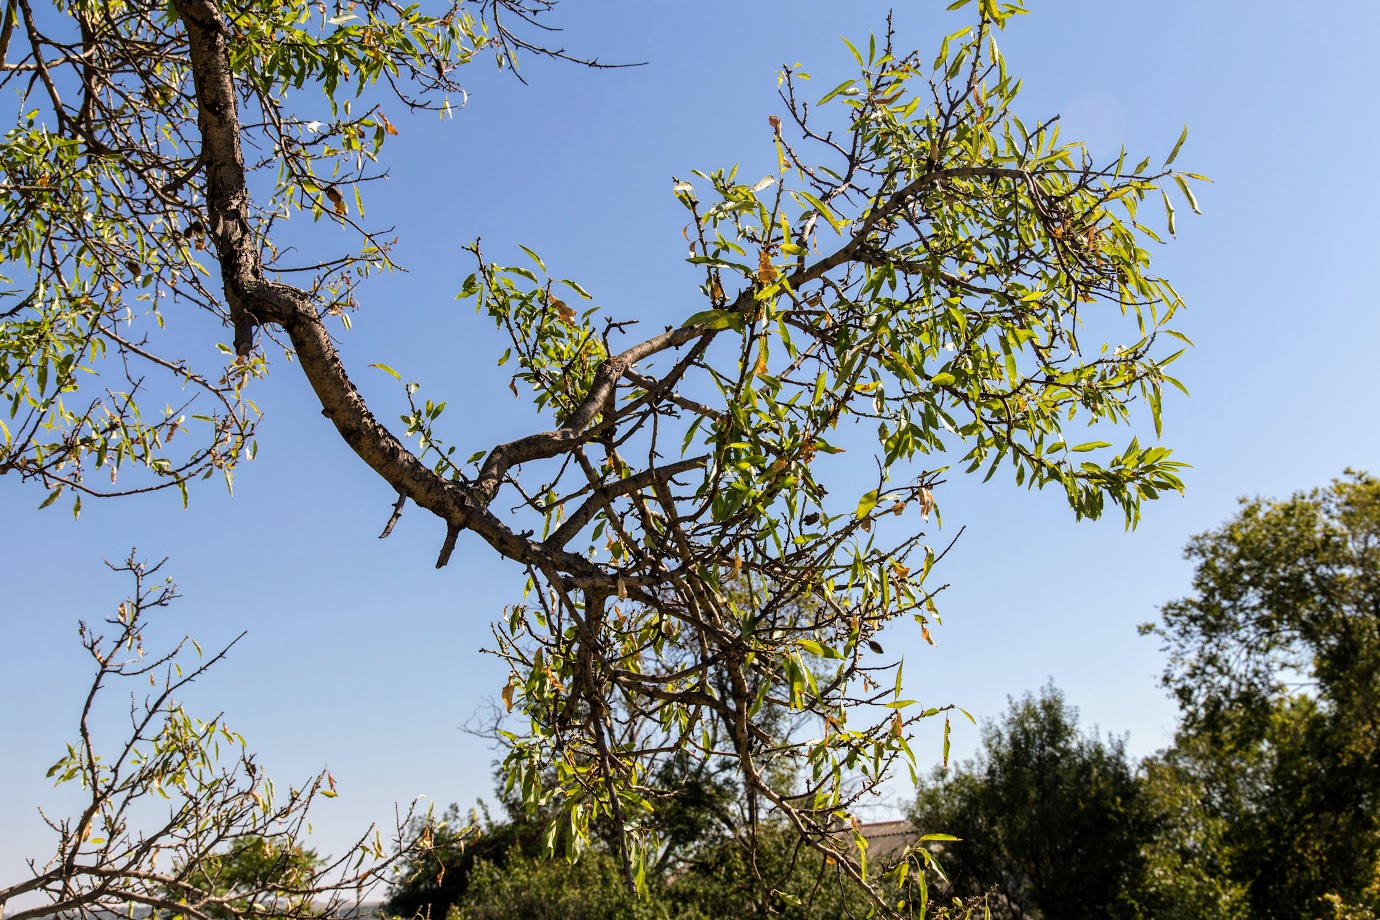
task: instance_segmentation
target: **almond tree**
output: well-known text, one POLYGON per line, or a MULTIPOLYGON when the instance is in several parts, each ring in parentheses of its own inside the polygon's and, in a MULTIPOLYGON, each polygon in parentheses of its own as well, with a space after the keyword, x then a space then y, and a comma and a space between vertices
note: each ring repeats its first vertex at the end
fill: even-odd
POLYGON ((507 733, 509 779, 530 807, 557 808, 549 843, 577 853, 596 816, 624 829, 620 848, 631 883, 650 844, 639 817, 656 807, 655 764, 674 754, 733 761, 744 787, 841 872, 870 886, 862 838, 848 834, 854 802, 910 753, 909 727, 948 710, 911 706, 874 636, 891 621, 911 617, 926 638, 937 616, 936 552, 919 532, 951 467, 1060 490, 1080 518, 1114 507, 1134 526, 1143 501, 1182 486, 1168 448, 1077 438, 1133 422, 1158 427, 1166 367, 1178 354, 1175 289, 1151 271, 1148 246, 1161 240, 1138 211, 1152 195, 1175 230, 1170 191, 1196 209, 1187 174, 1171 169, 1183 137, 1160 167, 1124 154, 1104 164, 1059 136, 1056 118, 1023 118, 996 37, 1023 4, 978 0, 972 25, 944 39, 936 56, 901 51, 890 28, 852 51, 858 75, 814 100, 798 67, 780 72, 781 110, 768 119, 779 170, 755 183, 726 170, 696 171, 670 191, 685 208, 704 309, 640 341, 630 316, 574 307, 590 295, 529 253, 512 264, 473 244, 473 272, 460 287, 508 338, 513 391, 531 391, 550 426, 499 445, 460 444, 466 425, 397 370, 407 424, 390 428, 357 389, 332 337, 363 299, 361 280, 393 265, 388 245, 361 220, 362 206, 396 128, 380 107, 446 110, 461 91, 456 70, 480 53, 570 55, 522 37, 551 0, 482 0, 428 12, 388 0, 270 3, 265 0, 9 0, 2 25, 3 81, 29 101, 0 148, 5 273, 0 383, 7 405, 0 469, 47 488, 48 499, 178 488, 249 458, 257 408, 248 398, 270 339, 288 348, 343 442, 399 494, 393 520, 409 503, 438 518, 439 568, 465 534, 527 569, 526 595, 495 621, 496 650, 513 668, 502 698, 524 718, 507 733), (298 211, 357 230, 356 249, 300 265, 275 244, 275 223, 298 211), (226 367, 194 367, 169 350, 164 330, 197 307, 231 329, 226 367), (860 485, 841 478, 836 429, 845 419, 876 427, 874 481, 860 485), (775 735, 757 723, 764 705, 805 714, 807 728, 775 735))

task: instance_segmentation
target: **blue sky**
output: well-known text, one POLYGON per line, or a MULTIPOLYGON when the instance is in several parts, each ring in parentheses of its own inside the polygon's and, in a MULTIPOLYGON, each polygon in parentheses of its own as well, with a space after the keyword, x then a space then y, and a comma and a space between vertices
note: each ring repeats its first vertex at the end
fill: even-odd
MULTIPOLYGON (((1120 146, 1162 158, 1187 122, 1191 133, 1177 164, 1216 180, 1198 193, 1205 217, 1179 220, 1180 237, 1156 258, 1190 305, 1179 326, 1198 345, 1176 367, 1194 395, 1168 400, 1163 441, 1189 463, 1187 496, 1161 499, 1129 535, 1117 519, 1076 525, 1061 496, 1014 489, 1008 481, 950 483, 939 493, 947 535, 968 527, 941 574, 950 583, 935 650, 898 627, 887 649, 905 654, 914 696, 931 703, 957 702, 979 717, 1000 714, 1007 698, 1052 680, 1103 731, 1126 732, 1137 755, 1166 745, 1176 713, 1156 685, 1159 651, 1134 628, 1189 587, 1182 543, 1229 517, 1240 494, 1279 495, 1324 483, 1347 467, 1380 470, 1376 414, 1378 187, 1367 168, 1380 138, 1375 119, 1380 5, 1364 0, 1327 4, 1038 0, 1002 37, 1011 69, 1024 77, 1023 112, 1035 117, 1064 112, 1065 137, 1082 137, 1104 155, 1120 146)), ((351 455, 316 409, 296 369, 282 364, 254 396, 266 412, 259 459, 239 471, 234 498, 208 482, 184 512, 174 494, 87 505, 78 523, 59 506, 37 513, 41 493, 1 479, 4 614, 0 621, 0 737, 6 740, 0 771, 0 879, 11 880, 51 845, 34 806, 60 809, 67 797, 42 777, 73 733, 86 675, 75 624, 112 610, 127 586, 103 570, 102 559, 164 555, 186 598, 163 626, 212 646, 248 629, 247 639, 189 696, 189 707, 208 716, 221 710, 284 782, 330 766, 342 792, 316 819, 319 849, 340 850, 354 832, 417 795, 466 804, 490 794, 492 750, 457 727, 501 687, 506 672, 477 650, 489 642, 488 621, 520 592, 521 575, 476 541, 463 539, 448 569, 433 569, 442 527, 413 509, 386 542, 375 539, 391 508, 390 490, 351 455)), ((777 111, 775 71, 799 60, 823 95, 852 64, 837 36, 862 38, 882 25, 885 3, 661 3, 590 0, 563 9, 567 46, 613 61, 648 60, 646 68, 598 72, 526 61, 526 87, 479 61, 468 69, 469 105, 446 124, 387 112, 400 131, 385 153, 393 176, 368 213, 375 224, 397 224, 406 273, 369 284, 344 351, 382 417, 401 412, 389 380, 363 366, 382 361, 449 401, 464 455, 535 427, 529 401, 515 402, 494 362, 503 349, 488 323, 452 299, 469 267, 459 244, 481 234, 491 257, 519 259, 518 242, 539 251, 555 273, 579 280, 612 315, 675 323, 701 307, 683 263, 682 212, 671 195, 671 176, 739 163, 748 176, 773 171, 768 115, 777 111)), ((967 19, 934 1, 897 7, 898 44, 928 50, 967 19)), ((927 764, 938 760, 937 731, 916 747, 927 764)), ((956 754, 972 752, 977 730, 956 731, 956 754)))

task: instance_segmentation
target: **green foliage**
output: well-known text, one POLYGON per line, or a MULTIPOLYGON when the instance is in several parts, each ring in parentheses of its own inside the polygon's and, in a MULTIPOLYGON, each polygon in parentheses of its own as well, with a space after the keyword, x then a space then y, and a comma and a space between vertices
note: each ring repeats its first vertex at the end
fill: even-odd
POLYGON ((1190 541, 1186 553, 1196 564, 1193 596, 1164 605, 1161 623, 1143 629, 1162 638, 1169 660, 1163 679, 1183 707, 1183 721, 1173 747, 1145 761, 1135 776, 1118 743, 1081 735, 1060 696, 1051 690, 1016 704, 1001 724, 987 727, 982 757, 947 776, 938 773, 920 787, 916 820, 965 838, 945 848, 941 859, 959 893, 996 885, 993 911, 997 916, 1190 918, 1310 920, 1372 916, 1380 902, 1380 823, 1372 804, 1380 797, 1376 714, 1380 694, 1380 482, 1365 473, 1351 473, 1328 487, 1281 501, 1245 500, 1233 520, 1190 541))
MULTIPOLYGON (((805 140, 796 146, 773 121, 779 171, 749 185, 735 170, 698 171, 672 188, 690 221, 691 263, 703 270, 703 308, 662 338, 688 348, 672 365, 621 392, 597 396, 599 371, 661 351, 665 345, 636 346, 607 361, 589 315, 579 316, 553 293, 560 284, 537 259, 537 271, 480 261, 461 291, 508 333, 518 363, 512 386, 530 388, 564 426, 588 424, 598 438, 625 430, 647 440, 562 467, 531 506, 549 542, 580 538, 588 556, 611 555, 609 606, 544 594, 534 577, 529 602, 509 608, 497 649, 514 667, 507 690, 531 726, 512 733, 509 765, 528 804, 565 803, 568 852, 577 852, 592 820, 653 810, 655 799, 623 779, 648 772, 637 750, 720 750, 697 736, 732 708, 713 713, 700 673, 757 713, 764 694, 819 723, 823 737, 804 745, 783 737, 762 746, 804 766, 813 796, 796 804, 785 786, 767 795, 777 809, 800 809, 818 845, 830 850, 848 776, 874 783, 891 763, 911 760, 905 727, 940 710, 894 697, 901 729, 888 717, 858 727, 847 688, 872 689, 860 658, 876 629, 902 616, 914 617, 925 636, 938 619, 935 588, 927 582, 937 553, 915 540, 889 544, 872 532, 884 515, 935 509, 930 486, 947 465, 900 483, 892 475, 934 455, 951 454, 973 471, 1009 468, 1018 485, 1059 487, 1078 516, 1098 517, 1110 502, 1134 525, 1142 501, 1182 486, 1168 448, 1073 437, 1075 429, 1128 423, 1139 401, 1156 427, 1176 337, 1170 325, 1181 303, 1170 285, 1149 272, 1149 244, 1160 239, 1139 217, 1139 203, 1177 174, 1119 160, 1098 167, 1048 121, 1027 126, 1016 113, 1019 82, 1008 74, 986 18, 946 39, 936 60, 901 54, 875 39, 856 58, 860 75, 826 94, 808 114, 797 94, 808 74, 782 72, 782 97, 805 140), (618 665, 601 676, 634 700, 640 717, 582 733, 584 672, 577 621, 598 622, 601 655, 618 665), (878 482, 839 501, 824 484, 834 429, 849 416, 877 425, 878 482), (650 486, 624 498, 642 475, 623 458, 670 449, 684 457, 655 478, 686 487, 650 486), (1125 322, 1126 339, 1093 346, 1083 341, 1086 312, 1125 322), (812 118, 848 127, 849 147, 819 145, 812 118), (740 576, 772 584, 752 605, 735 600, 729 588, 740 576), (717 662, 733 660, 739 643, 753 663, 736 685, 717 662), (651 557, 674 560, 674 580, 651 574, 651 557), (649 408, 672 386, 680 389, 666 415, 649 408), (589 488, 609 495, 571 506, 589 488), (699 672, 685 653, 715 661, 699 672), (817 681, 805 654, 825 664, 817 681), (780 616, 792 604, 807 616, 780 616)), ((638 821, 627 842, 634 854, 656 849, 638 821)), ((476 481, 491 481, 492 454, 476 481)))
POLYGON ((482 860, 475 864, 466 898, 447 914, 447 920, 611 920, 667 920, 674 916, 696 916, 671 912, 665 903, 632 894, 623 883, 621 867, 616 859, 605 852, 594 850, 585 853, 576 863, 510 856, 502 867, 482 860))
MULTIPOLYGON (((1174 920, 1245 920, 1252 916, 1244 885, 1233 876, 1229 842, 1235 810, 1221 808, 1221 800, 1212 798, 1210 787, 1222 792, 1201 770, 1203 757, 1194 753, 1192 740, 1181 736, 1174 747, 1143 762, 1139 786, 1155 830, 1143 844, 1146 866, 1141 887, 1134 895, 1138 917, 1174 920)), ((1217 780, 1231 779, 1220 775, 1217 780)))
MULTIPOLYGON (((800 846, 799 836, 776 823, 763 827, 753 845, 733 834, 711 833, 699 838, 673 870, 651 881, 641 895, 630 895, 617 857, 604 843, 596 843, 572 864, 561 858, 548 858, 527 844, 512 843, 505 852, 501 843, 523 837, 523 823, 493 822, 486 825, 489 843, 481 835, 466 861, 455 860, 443 879, 445 895, 423 905, 415 897, 417 890, 409 881, 394 889, 386 907, 388 914, 408 918, 419 915, 413 904, 454 920, 500 920, 524 918, 644 918, 781 917, 790 920, 828 920, 869 915, 869 902, 864 892, 816 853, 800 846), (464 883, 451 885, 447 879, 454 870, 464 874, 464 883)), ((441 894, 440 883, 429 892, 441 894)))
POLYGON ((919 787, 912 819, 921 831, 944 831, 962 839, 944 844, 940 856, 952 893, 970 896, 992 890, 992 916, 1015 918, 1119 918, 1136 916, 1135 896, 1146 866, 1141 846, 1152 830, 1150 814, 1121 740, 1079 732, 1076 712, 1052 685, 1012 703, 1005 717, 984 727, 982 753, 948 772, 937 771, 919 787))
POLYGON ((1196 562, 1193 596, 1164 605, 1161 623, 1143 628, 1161 637, 1171 660, 1163 678, 1184 709, 1184 725, 1165 768, 1190 775, 1203 804, 1205 830, 1231 884, 1245 887, 1252 917, 1311 918, 1330 912, 1374 910, 1380 903, 1380 819, 1374 807, 1380 792, 1380 590, 1380 482, 1365 473, 1352 473, 1328 487, 1280 501, 1244 500, 1239 514, 1220 528, 1193 538, 1185 554, 1196 562))
MULTIPOLYGON (((185 868, 187 882, 231 902, 226 905, 209 905, 205 913, 222 920, 251 912, 272 912, 284 906, 289 913, 311 912, 312 881, 322 862, 315 852, 304 848, 290 838, 274 838, 256 835, 236 839, 224 850, 185 868)), ((168 893, 175 898, 178 893, 174 890, 168 893)))
POLYGON ((476 868, 481 863, 490 874, 506 867, 510 859, 531 857, 540 854, 544 827, 539 820, 531 820, 520 814, 507 820, 495 820, 481 802, 482 821, 475 813, 465 817, 453 803, 434 828, 419 822, 408 830, 412 840, 430 835, 429 846, 415 851, 415 858, 405 859, 390 887, 383 909, 389 915, 411 920, 418 917, 439 920, 450 915, 452 908, 467 899, 476 868))
POLYGON ((179 487, 250 458, 257 411, 244 389, 268 367, 257 345, 282 340, 344 441, 401 496, 445 521, 444 565, 464 529, 528 571, 527 593, 495 625, 497 652, 509 666, 506 790, 528 812, 550 818, 545 846, 574 860, 607 833, 630 878, 645 882, 685 830, 659 815, 682 760, 733 773, 752 827, 791 826, 815 859, 865 887, 875 909, 891 909, 854 828, 856 806, 898 765, 913 764, 910 728, 955 708, 906 698, 899 663, 878 660, 877 632, 908 619, 925 639, 939 622, 936 553, 921 530, 938 512, 934 490, 953 465, 1061 494, 1078 518, 1115 508, 1134 527, 1144 502, 1183 485, 1170 450, 1117 428, 1159 429, 1168 370, 1186 340, 1172 328, 1182 300, 1150 267, 1162 225, 1140 206, 1162 198, 1173 234, 1172 192, 1196 209, 1190 185, 1203 177, 1172 168, 1185 135, 1159 167, 1121 155, 1104 163, 1059 135, 1056 117, 1026 113, 995 37, 1024 5, 980 0, 931 56, 894 47, 891 34, 848 47, 857 75, 816 98, 798 67, 779 74, 782 116, 770 116, 776 171, 750 184, 733 169, 700 169, 670 190, 685 211, 701 300, 680 325, 629 345, 630 320, 570 307, 590 295, 527 251, 533 267, 494 262, 474 245, 475 270, 460 291, 509 338, 513 391, 530 390, 550 429, 454 456, 470 426, 445 409, 479 399, 420 399, 419 385, 387 365, 408 402, 396 433, 363 401, 326 324, 348 324, 362 279, 392 265, 388 244, 364 224, 365 195, 398 128, 373 101, 445 112, 461 91, 453 72, 487 49, 506 67, 527 44, 502 24, 542 13, 548 0, 404 6, 386 0, 219 3, 215 0, 56 0, 6 40, 0 84, 18 88, 24 113, 0 143, 0 270, 14 287, 0 295, 0 394, 11 412, 0 433, 0 469, 40 483, 50 496, 179 487), (274 244, 274 225, 297 212, 348 231, 346 252, 324 255, 274 244), (228 366, 196 367, 181 357, 198 315, 233 327, 228 366), (877 477, 859 484, 855 465, 834 463, 844 422, 858 422, 877 477), (117 487, 93 476, 133 470, 117 487))
POLYGON ((870 903, 863 891, 824 857, 801 846, 798 835, 778 823, 759 829, 758 839, 748 846, 744 838, 727 837, 701 849, 685 870, 667 882, 662 895, 667 902, 707 917, 781 917, 787 920, 828 920, 869 915, 870 903))
MULTIPOLYGON (((175 5, 149 0, 65 0, 26 18, 10 41, 17 11, 7 7, 6 51, 17 65, 0 78, 22 92, 21 114, 0 142, 0 286, 0 422, 0 472, 15 471, 48 487, 53 496, 106 494, 175 487, 185 495, 188 480, 219 474, 229 482, 236 464, 253 456, 258 407, 244 395, 243 385, 267 371, 262 356, 245 356, 226 367, 193 366, 165 325, 168 306, 206 311, 219 322, 227 313, 210 279, 211 234, 191 61, 175 5), (44 57, 42 81, 14 82, 44 57), (54 54, 54 47, 86 49, 79 55, 54 54)), ((328 14, 323 3, 293 1, 237 3, 225 16, 230 65, 243 83, 245 106, 254 112, 242 134, 244 144, 277 153, 250 167, 266 179, 253 230, 264 239, 272 223, 300 211, 359 228, 367 183, 380 174, 371 167, 396 128, 376 105, 354 112, 351 102, 379 79, 411 81, 418 89, 412 107, 450 109, 450 93, 460 91, 447 72, 490 44, 485 27, 458 3, 438 16, 392 3, 363 2, 328 14)), ((376 269, 391 267, 387 243, 364 230, 360 251, 318 268, 313 289, 327 313, 348 323, 354 283, 376 269)))

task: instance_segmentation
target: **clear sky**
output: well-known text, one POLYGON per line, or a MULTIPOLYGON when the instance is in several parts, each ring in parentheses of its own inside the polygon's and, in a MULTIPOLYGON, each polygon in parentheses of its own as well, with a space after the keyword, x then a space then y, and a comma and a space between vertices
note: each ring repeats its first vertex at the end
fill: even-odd
MULTIPOLYGON (((1088 722, 1130 737, 1131 752, 1145 755, 1167 744, 1176 713, 1155 682, 1162 657, 1134 628, 1189 587, 1183 542, 1231 515, 1240 494, 1279 495, 1322 484, 1348 466, 1380 472, 1376 403, 1380 187, 1368 163, 1377 146, 1380 5, 1371 0, 1292 2, 1033 0, 1034 13, 1012 23, 1002 41, 1011 69, 1025 78, 1024 114, 1064 114, 1065 136, 1163 158, 1186 121, 1191 135, 1176 164, 1216 180, 1198 193, 1205 217, 1179 220, 1180 238, 1156 257, 1191 307, 1178 326, 1198 345, 1176 367, 1194 395, 1168 399, 1163 440, 1190 464, 1187 495, 1152 503, 1139 530, 1125 534, 1118 519, 1076 525, 1060 494, 1019 491, 999 475, 990 483, 954 482, 939 493, 947 535, 968 526, 941 576, 950 583, 935 650, 902 627, 887 636, 889 649, 905 654, 913 696, 994 717, 1007 699, 1053 679, 1088 722)), ((393 501, 388 488, 352 456, 314 405, 297 370, 281 363, 254 395, 266 412, 259 459, 239 470, 234 498, 207 482, 184 512, 174 493, 87 505, 78 523, 59 505, 39 513, 40 492, 0 478, 3 613, 0 617, 0 881, 16 879, 26 858, 52 852, 36 805, 59 811, 67 798, 42 777, 74 732, 86 675, 75 622, 111 611, 127 587, 101 566, 131 549, 168 563, 186 598, 163 626, 213 645, 247 629, 248 638, 189 697, 189 709, 209 716, 221 710, 284 783, 329 765, 342 792, 316 818, 318 849, 338 852, 353 833, 419 794, 464 804, 491 793, 492 749, 458 727, 501 688, 506 672, 481 653, 492 616, 520 593, 521 575, 474 539, 463 538, 448 569, 434 570, 442 525, 413 509, 386 542, 376 539, 393 501)), ((383 361, 451 403, 452 434, 465 454, 534 428, 530 402, 514 401, 494 363, 502 348, 488 322, 452 299, 469 267, 458 246, 481 233, 491 257, 520 259, 519 242, 539 251, 555 273, 580 280, 613 315, 676 323, 698 307, 670 177, 741 162, 747 175, 771 172, 775 73, 783 63, 802 62, 823 95, 852 64, 837 36, 863 37, 882 26, 886 3, 569 1, 561 14, 567 46, 612 61, 649 61, 644 68, 597 72, 527 61, 525 87, 481 61, 468 68, 469 105, 446 124, 387 111, 401 132, 386 149, 393 176, 368 213, 376 224, 397 224, 406 274, 370 283, 344 350, 382 417, 397 415, 396 396, 363 366, 383 361)), ((928 51, 968 19, 931 0, 896 5, 898 44, 928 51)), ((938 760, 937 732, 916 746, 926 765, 938 760)), ((976 729, 956 730, 956 754, 973 751, 976 729)), ((904 804, 905 788, 893 786, 891 808, 904 804)))

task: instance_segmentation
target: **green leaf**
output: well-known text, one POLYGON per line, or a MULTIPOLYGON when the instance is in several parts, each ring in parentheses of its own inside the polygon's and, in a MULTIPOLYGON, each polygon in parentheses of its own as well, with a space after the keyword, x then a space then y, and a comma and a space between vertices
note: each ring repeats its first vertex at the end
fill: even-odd
POLYGON ((744 264, 710 256, 693 256, 686 259, 689 263, 699 265, 709 265, 724 268, 728 268, 749 277, 753 275, 752 269, 744 264))
POLYGON ((834 648, 822 644, 813 640, 801 639, 796 643, 804 650, 817 657, 825 659, 841 659, 843 656, 834 648))
POLYGON ((836 87, 819 100, 818 105, 823 105, 831 99, 842 92, 851 87, 857 82, 856 79, 850 79, 836 87))
POLYGON ((879 495, 878 490, 872 490, 862 496, 855 512, 855 517, 859 519, 865 518, 877 504, 879 499, 879 495))
POLYGON ((519 248, 525 253, 540 267, 543 272, 546 272, 546 267, 543 262, 537 254, 526 247, 519 244, 519 248))
POLYGON ((1168 226, 1168 230, 1171 236, 1176 236, 1176 229, 1175 210, 1166 192, 1161 189, 1166 211, 1168 226))
POLYGON ((1092 441, 1072 447, 1070 450, 1073 452, 1087 452, 1098 449, 1105 448, 1112 446, 1110 442, 1102 441, 1092 441))
POLYGON ((833 214, 830 209, 817 198, 809 193, 802 191, 792 192, 798 199, 802 198, 821 214, 834 230, 842 236, 843 230, 843 225, 833 214))
POLYGON ((863 58, 857 49, 846 37, 840 36, 841 39, 853 55, 860 68, 864 66, 863 58))
POLYGON ((1180 190, 1188 202, 1192 211, 1196 214, 1201 214, 1197 201, 1186 180, 1180 174, 1175 174, 1173 177, 1180 190))
POLYGON ((741 329, 743 325, 743 317, 734 311, 714 309, 694 314, 681 324, 681 328, 703 325, 708 329, 715 330, 730 328, 741 329))
POLYGON ((379 363, 374 363, 369 365, 371 367, 377 368, 387 373, 400 382, 402 381, 399 373, 387 365, 379 363))
POLYGON ((1187 137, 1188 131, 1187 125, 1185 124, 1183 130, 1170 154, 1163 164, 1166 168, 1173 163, 1180 151, 1187 137))
POLYGON ((592 297, 585 288, 574 281, 566 279, 562 279, 556 283, 565 285, 569 287, 579 295, 582 299, 592 299, 592 297))

